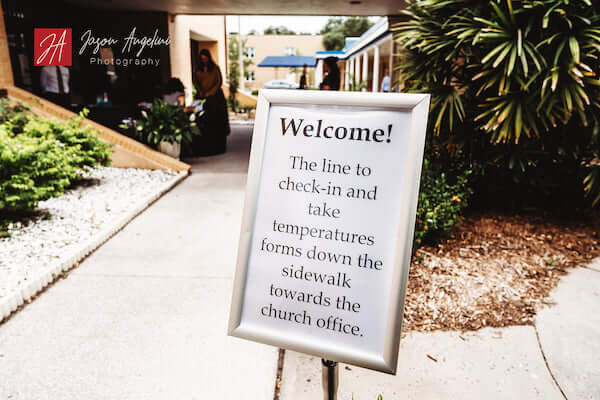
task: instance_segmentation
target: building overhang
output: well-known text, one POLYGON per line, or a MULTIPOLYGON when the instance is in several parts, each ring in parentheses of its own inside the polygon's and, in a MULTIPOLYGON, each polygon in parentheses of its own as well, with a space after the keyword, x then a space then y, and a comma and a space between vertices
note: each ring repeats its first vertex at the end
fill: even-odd
POLYGON ((347 59, 369 47, 380 41, 385 37, 391 37, 390 28, 390 22, 389 18, 382 18, 367 31, 357 39, 353 41, 351 45, 344 51, 345 55, 341 58, 347 59))
POLYGON ((258 64, 258 67, 292 67, 290 68, 298 67, 302 67, 306 65, 308 67, 314 67, 316 63, 315 57, 311 56, 268 56, 258 64))
POLYGON ((340 59, 344 58, 345 54, 344 51, 317 51, 315 56, 316 60, 323 59, 330 57, 336 57, 340 59))
POLYGON ((161 11, 176 14, 237 15, 336 15, 351 16, 396 15, 405 7, 405 0, 319 0, 315 1, 297 0, 213 0, 209 1, 199 0, 67 0, 72 3, 86 7, 146 11, 161 11))

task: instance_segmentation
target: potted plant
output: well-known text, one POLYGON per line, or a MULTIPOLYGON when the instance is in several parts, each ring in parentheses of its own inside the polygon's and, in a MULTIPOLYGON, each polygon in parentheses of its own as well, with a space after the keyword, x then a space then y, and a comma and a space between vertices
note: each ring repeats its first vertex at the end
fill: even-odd
POLYGON ((150 110, 142 111, 142 118, 135 122, 136 129, 145 139, 147 143, 157 148, 162 152, 174 158, 179 158, 181 153, 181 145, 183 141, 191 143, 194 135, 201 135, 200 130, 196 122, 196 118, 201 116, 194 113, 187 114, 183 106, 169 104, 159 99, 155 99, 150 110))

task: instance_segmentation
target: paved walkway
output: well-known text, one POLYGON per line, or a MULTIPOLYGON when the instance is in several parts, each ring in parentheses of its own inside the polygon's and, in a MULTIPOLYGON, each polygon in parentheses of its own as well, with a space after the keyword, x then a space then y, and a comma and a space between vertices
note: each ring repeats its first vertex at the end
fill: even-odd
MULTIPOLYGON (((227 155, 193 160, 193 173, 81 264, 68 278, 57 283, 0 328, 0 400, 97 400, 273 399, 278 351, 272 347, 226 337, 226 329, 247 167, 251 126, 235 126, 227 155)), ((339 400, 373 400, 381 393, 384 399, 600 399, 600 260, 587 268, 576 268, 562 280, 553 297, 558 305, 542 310, 534 326, 482 330, 474 333, 444 332, 410 334, 402 341, 397 377, 341 365, 339 400)), ((319 359, 286 351, 280 399, 285 400, 322 399, 319 359)))
POLYGON ((243 201, 251 127, 236 127, 230 139, 231 152, 224 155, 195 161, 192 175, 153 205, 81 264, 68 278, 57 283, 0 328, 0 400, 97 400, 272 399, 276 374, 277 352, 274 348, 228 337, 226 333, 234 267, 243 201))
MULTIPOLYGON (((418 333, 409 334, 401 343, 397 376, 386 375, 355 367, 340 366, 339 399, 374 400, 382 393, 384 399, 417 399, 421 400, 438 399, 558 399, 600 399, 600 286, 600 259, 593 264, 585 268, 575 268, 563 279, 551 296, 557 305, 543 309, 536 318, 536 326, 520 326, 501 329, 485 329, 470 333, 450 332, 418 333)), ((281 395, 282 400, 318 399, 321 394, 320 359, 293 352, 286 352, 281 395)))

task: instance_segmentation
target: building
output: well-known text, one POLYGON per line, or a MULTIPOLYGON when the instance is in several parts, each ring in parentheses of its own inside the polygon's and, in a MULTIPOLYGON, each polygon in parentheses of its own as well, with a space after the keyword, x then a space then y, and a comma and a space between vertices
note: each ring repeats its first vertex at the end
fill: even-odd
MULTIPOLYGON (((267 82, 276 79, 280 79, 298 83, 302 72, 300 68, 282 68, 258 67, 258 64, 268 56, 314 56, 316 52, 324 50, 322 40, 324 36, 318 35, 248 35, 243 36, 245 57, 253 62, 247 68, 246 78, 244 86, 248 91, 259 89, 267 82)), ((308 86, 314 86, 314 71, 309 67, 307 76, 308 86)))
MULTIPOLYGON (((200 48, 207 48, 226 74, 225 19, 223 15, 175 15, 167 12, 143 9, 122 10, 113 8, 84 6, 64 0, 43 3, 33 0, 1 0, 0 12, 0 88, 8 88, 8 96, 31 104, 32 95, 44 96, 40 79, 41 67, 34 67, 34 33, 36 28, 69 28, 72 36, 72 65, 68 67, 68 111, 40 98, 34 102, 38 106, 37 112, 62 118, 71 116, 70 111, 78 112, 84 107, 90 110, 89 118, 102 133, 101 137, 116 144, 113 165, 157 168, 165 164, 165 156, 117 133, 123 119, 134 115, 138 103, 160 97, 165 84, 172 76, 181 79, 186 89, 186 97, 191 100, 193 91, 192 78, 193 62, 200 48), (168 45, 146 46, 138 55, 136 45, 132 50, 126 48, 127 37, 132 35, 137 39, 157 37, 171 40, 168 45), (96 51, 95 45, 87 40, 101 43, 96 51), (144 61, 140 65, 125 60, 144 61), (109 101, 98 105, 98 98, 109 101), (108 38, 116 39, 113 43, 108 43, 108 38)), ((174 169, 186 168, 183 163, 166 161, 174 169)))
POLYGON ((106 94, 115 108, 154 98, 170 77, 177 77, 183 81, 189 100, 192 95, 192 70, 200 47, 209 49, 215 61, 226 71, 225 16, 174 15, 166 12, 141 10, 126 11, 102 8, 98 9, 74 5, 66 1, 55 1, 51 4, 28 0, 2 0, 3 5, 11 64, 16 86, 36 94, 42 94, 39 75, 40 69, 33 66, 34 29, 38 27, 51 28, 71 27, 73 44, 72 55, 73 61, 70 70, 71 103, 76 106, 95 104, 97 96, 106 94), (152 47, 147 46, 139 56, 124 48, 124 42, 134 29, 136 38, 157 36, 170 39, 170 45, 152 47), (152 61, 158 65, 113 64, 101 66, 96 57, 117 61, 133 57, 152 61), (118 41, 113 44, 103 44, 98 52, 94 51, 93 45, 84 46, 85 38, 97 40, 113 38, 118 41))
MULTIPOLYGON (((179 77, 186 87, 187 99, 191 99, 193 90, 191 80, 194 56, 199 49, 207 48, 220 66, 224 76, 227 76, 227 43, 224 15, 396 15, 405 4, 389 0, 375 0, 367 2, 336 0, 310 2, 294 0, 285 3, 262 1, 241 3, 230 0, 217 2, 164 0, 159 2, 140 2, 136 0, 91 0, 84 2, 73 0, 56 0, 48 3, 35 0, 0 0, 0 89, 11 98, 31 103, 37 112, 63 119, 73 116, 72 112, 40 97, 39 68, 33 68, 33 34, 35 28, 71 28, 73 35, 73 63, 70 69, 72 79, 71 96, 72 110, 93 106, 100 94, 111 99, 111 108, 93 108, 90 118, 86 123, 100 130, 103 139, 116 145, 112 165, 148 168, 162 168, 185 169, 190 167, 150 149, 110 128, 116 126, 123 115, 132 115, 126 108, 142 100, 152 99, 170 77, 179 77), (133 26, 137 29, 136 35, 148 36, 173 37, 172 45, 144 49, 144 58, 156 60, 152 68, 125 67, 117 65, 109 66, 103 64, 124 56, 120 46, 105 46, 96 60, 101 59, 103 63, 90 64, 91 54, 82 56, 75 47, 86 29, 92 29, 96 37, 108 37, 112 35, 123 38, 129 34, 133 26)), ((359 77, 365 89, 378 89, 383 65, 393 66, 394 44, 391 39, 391 18, 387 17, 344 51, 340 59, 344 89, 359 87, 350 83, 350 77, 359 77)), ((280 36, 267 43, 260 42, 274 37, 251 35, 246 43, 247 55, 257 66, 262 57, 291 54, 312 56, 323 50, 321 37, 309 35, 280 36)), ((270 79, 288 78, 289 69, 263 69, 249 67, 248 88, 257 88, 270 79)), ((310 86, 317 86, 320 78, 315 74, 314 80, 309 72, 310 86)), ((241 98, 256 105, 256 98, 240 93, 241 98)), ((225 82, 223 89, 227 93, 229 88, 225 82)))
POLYGON ((338 62, 341 72, 342 88, 346 91, 352 90, 357 91, 369 91, 380 92, 383 79, 387 74, 396 89, 400 84, 398 76, 394 76, 394 67, 397 60, 398 49, 393 37, 393 25, 401 21, 399 17, 387 17, 380 18, 367 32, 357 38, 346 38, 346 45, 342 51, 321 51, 316 53, 317 63, 315 70, 315 81, 319 84, 323 78, 323 59, 332 56, 338 58, 338 62))

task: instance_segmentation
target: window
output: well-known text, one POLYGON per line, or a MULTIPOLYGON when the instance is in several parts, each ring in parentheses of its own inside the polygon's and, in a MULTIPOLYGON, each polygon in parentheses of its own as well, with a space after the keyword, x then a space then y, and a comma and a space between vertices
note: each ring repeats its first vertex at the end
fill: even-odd
POLYGON ((295 56, 296 54, 296 48, 288 47, 285 50, 285 55, 288 56, 295 56))
POLYGON ((255 48, 249 47, 248 47, 244 49, 244 53, 246 57, 246 58, 253 59, 255 56, 255 48))
POLYGON ((255 72, 253 71, 246 71, 245 76, 245 81, 250 82, 254 82, 255 80, 255 72))

